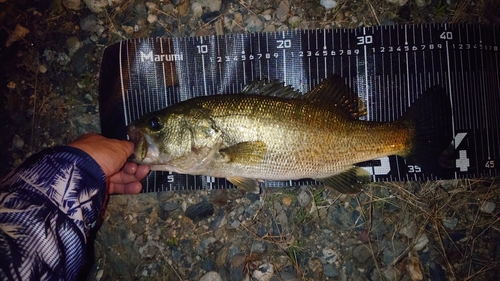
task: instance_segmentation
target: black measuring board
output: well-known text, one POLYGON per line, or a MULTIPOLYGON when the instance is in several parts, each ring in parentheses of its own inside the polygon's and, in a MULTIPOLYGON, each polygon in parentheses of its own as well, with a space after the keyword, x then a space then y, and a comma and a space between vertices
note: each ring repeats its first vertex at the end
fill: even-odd
MULTIPOLYGON (((178 38, 148 38, 123 41, 107 47, 103 56, 100 76, 99 91, 102 135, 126 140, 126 125, 147 113, 196 96, 238 93, 251 81, 266 79, 281 81, 304 93, 311 89, 329 75, 339 74, 367 105, 367 114, 364 119, 370 121, 393 121, 402 115, 407 109, 426 89, 436 85, 444 87, 452 103, 453 116, 454 150, 451 157, 456 166, 450 172, 450 178, 476 178, 500 175, 500 60, 499 56, 500 28, 475 25, 432 24, 428 25, 414 25, 363 27, 352 29, 325 29, 178 38)), ((144 181, 144 192, 171 190, 233 188, 225 179, 200 176, 191 176, 165 172, 152 172, 144 181)), ((401 157, 389 156, 365 163, 363 168, 370 172, 374 181, 432 180, 437 178, 422 172, 419 167, 409 164, 401 157)), ((263 185, 267 187, 315 184, 311 179, 297 181, 274 182, 266 181, 263 185)))

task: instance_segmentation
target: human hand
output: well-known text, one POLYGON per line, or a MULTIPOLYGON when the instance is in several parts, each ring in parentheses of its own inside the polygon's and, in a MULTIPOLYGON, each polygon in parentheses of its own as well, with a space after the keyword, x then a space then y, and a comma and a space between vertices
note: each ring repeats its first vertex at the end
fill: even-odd
POLYGON ((100 166, 106 176, 108 184, 108 193, 115 193, 134 194, 139 192, 142 188, 140 180, 146 177, 150 170, 149 165, 139 165, 135 163, 126 162, 128 158, 133 152, 133 143, 123 140, 109 139, 94 133, 90 133, 81 136, 68 145, 81 149, 92 157, 100 166))

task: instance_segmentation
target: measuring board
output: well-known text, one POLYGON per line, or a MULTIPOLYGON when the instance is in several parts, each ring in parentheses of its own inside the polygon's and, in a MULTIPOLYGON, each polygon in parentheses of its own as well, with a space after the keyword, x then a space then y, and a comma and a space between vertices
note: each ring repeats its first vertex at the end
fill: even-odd
MULTIPOLYGON (((145 114, 197 96, 238 93, 250 82, 264 79, 281 81, 304 93, 332 74, 339 74, 366 104, 367 114, 363 119, 370 121, 394 121, 429 87, 436 85, 444 87, 451 100, 453 115, 454 150, 452 156, 455 167, 448 170, 450 178, 474 178, 500 175, 500 84, 499 59, 500 29, 494 26, 433 24, 369 27, 350 29, 326 29, 179 38, 157 38, 133 39, 117 43, 106 48, 103 56, 99 84, 101 123, 102 135, 113 138, 127 139, 125 126, 145 114)), ((175 190, 233 188, 232 184, 223 179, 201 176, 193 176, 164 172, 152 172, 143 182, 144 192, 175 190)), ((438 178, 422 172, 420 168, 395 155, 363 163, 363 167, 372 175, 373 181, 433 180, 438 178)), ((266 187, 317 184, 312 179, 295 181, 267 181, 262 184, 266 187)))

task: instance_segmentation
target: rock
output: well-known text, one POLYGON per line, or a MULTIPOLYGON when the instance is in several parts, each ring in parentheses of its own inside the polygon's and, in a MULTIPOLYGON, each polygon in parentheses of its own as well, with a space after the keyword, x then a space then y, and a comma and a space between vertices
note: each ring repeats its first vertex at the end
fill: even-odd
POLYGON ((214 21, 220 16, 220 12, 218 11, 214 11, 212 12, 208 12, 201 15, 201 18, 204 23, 209 23, 214 21))
POLYGON ((330 215, 331 219, 330 222, 337 230, 341 231, 345 231, 352 227, 354 224, 352 213, 342 206, 338 205, 330 211, 330 215))
POLYGON ((420 262, 420 261, 417 256, 411 256, 407 259, 406 268, 408 273, 410 277, 413 281, 418 281, 423 280, 424 276, 420 262))
POLYGON ((272 277, 274 273, 274 267, 272 264, 268 263, 263 263, 265 264, 260 265, 257 269, 253 271, 252 276, 252 277, 254 280, 265 281, 269 281, 272 277))
POLYGON ((199 203, 188 207, 185 212, 185 215, 189 218, 195 222, 210 217, 214 214, 214 208, 212 204, 208 202, 204 201, 203 201, 199 203))
POLYGON ((258 16, 254 15, 249 15, 244 21, 244 25, 247 31, 250 32, 260 32, 263 28, 263 23, 259 18, 258 16))
POLYGON ((403 6, 409 1, 407 0, 385 0, 390 3, 397 4, 399 6, 403 6))
POLYGON ((157 19, 158 19, 156 14, 150 14, 147 16, 147 20, 149 23, 153 23, 157 21, 157 19))
POLYGON ((280 4, 276 12, 276 18, 280 21, 282 22, 283 21, 287 18, 288 14, 290 11, 290 4, 287 0, 283 0, 280 4))
POLYGON ((98 24, 97 21, 97 16, 94 14, 90 14, 90 15, 85 17, 80 20, 80 28, 85 31, 90 32, 94 31, 96 28, 98 24))
POLYGON ((223 281, 223 280, 218 272, 213 271, 209 271, 211 272, 208 272, 199 279, 199 281, 223 281))
POLYGON ((119 4, 123 2, 123 0, 83 0, 86 5, 91 11, 95 13, 99 13, 105 10, 106 8, 114 6, 119 4))
POLYGON ((291 204, 293 200, 289 197, 287 196, 282 199, 282 204, 286 206, 287 207, 289 207, 291 204))
POLYGON ((382 256, 382 260, 384 264, 388 266, 405 250, 407 246, 405 243, 397 241, 383 241, 384 247, 383 246, 382 256))
POLYGON ((338 3, 334 0, 321 0, 320 3, 323 7, 328 10, 332 9, 336 7, 338 3))
POLYGON ((315 280, 321 280, 323 277, 323 272, 324 268, 322 263, 319 258, 315 257, 312 258, 308 260, 308 267, 311 269, 314 281, 315 280))
POLYGON ((399 230, 399 233, 405 236, 410 239, 414 238, 417 233, 418 230, 415 221, 412 221, 410 222, 399 230))
POLYGON ((42 65, 39 65, 38 70, 40 73, 46 73, 48 69, 47 68, 44 64, 40 64, 42 65))
POLYGON ((400 280, 401 278, 401 271, 394 267, 389 267, 383 271, 383 274, 386 280, 389 281, 393 281, 400 280))
POLYGON ((290 17, 288 21, 289 25, 293 28, 297 28, 299 27, 301 22, 301 18, 297 16, 294 16, 290 17))
MULTIPOLYGON (((215 262, 211 259, 205 259, 201 264, 201 268, 206 271, 209 272, 217 269, 217 266, 215 262)), ((201 278, 200 280, 202 280, 201 278)))
POLYGON ((325 264, 323 268, 323 272, 325 276, 332 278, 334 278, 340 276, 340 272, 334 267, 330 264, 325 264))
POLYGON ((179 206, 175 203, 171 202, 166 201, 168 202, 159 202, 159 207, 166 211, 172 211, 176 210, 179 206))
POLYGON ((480 207, 480 211, 484 212, 485 213, 492 214, 496 207, 496 204, 494 202, 486 201, 482 203, 480 207))
POLYGON ((233 227, 234 229, 239 228, 239 227, 241 224, 242 223, 238 220, 233 221, 230 225, 232 229, 233 227))
POLYGON ((302 190, 297 197, 298 202, 300 206, 304 207, 310 204, 312 200, 311 196, 309 194, 306 190, 302 190))
POLYGON ((425 0, 415 0, 416 5, 421 8, 427 5, 427 1, 425 0))
POLYGON ((208 10, 212 12, 216 11, 220 11, 222 4, 222 0, 201 0, 197 1, 201 4, 201 6, 210 9, 208 10))
POLYGON ((426 268, 428 268, 429 272, 429 279, 435 281, 443 281, 448 280, 448 279, 445 272, 441 267, 440 265, 433 261, 430 261, 426 268))
POLYGON ((75 36, 70 36, 66 41, 66 46, 68 49, 70 57, 71 56, 73 56, 83 45, 83 43, 75 36))
POLYGON ((325 263, 332 264, 333 264, 337 261, 339 257, 339 253, 338 253, 332 249, 327 247, 322 249, 322 259, 324 259, 325 263))
POLYGON ((203 239, 200 243, 200 247, 203 249, 207 249, 210 245, 216 241, 216 238, 214 237, 209 237, 205 239, 203 239))
POLYGON ((81 0, 63 0, 62 3, 66 8, 73 10, 79 10, 83 8, 83 5, 81 0))
POLYGON ((265 252, 267 247, 266 248, 266 244, 260 241, 254 241, 252 244, 251 248, 251 252, 253 252, 261 254, 265 252))
POLYGON ((356 266, 362 269, 366 269, 373 265, 374 261, 373 260, 372 251, 377 254, 378 248, 376 244, 371 244, 373 248, 372 250, 369 249, 369 245, 365 244, 361 244, 363 245, 359 245, 353 249, 352 254, 356 266))
POLYGON ((443 218, 442 221, 443 225, 448 228, 451 229, 455 228, 458 223, 458 218, 443 218))
POLYGON ((200 18, 203 13, 203 8, 201 4, 197 2, 195 2, 191 4, 191 9, 194 18, 200 18))
POLYGON ((24 146, 24 139, 19 136, 20 135, 14 135, 14 137, 12 141, 12 147, 15 149, 22 149, 24 146))
POLYGON ((418 240, 414 246, 413 250, 419 251, 425 248, 429 242, 429 240, 426 234, 424 233, 418 240))
POLYGON ((19 24, 18 23, 15 27, 14 31, 11 33, 9 35, 5 43, 5 47, 9 47, 14 43, 22 39, 30 32, 29 29, 28 29, 23 26, 19 24))

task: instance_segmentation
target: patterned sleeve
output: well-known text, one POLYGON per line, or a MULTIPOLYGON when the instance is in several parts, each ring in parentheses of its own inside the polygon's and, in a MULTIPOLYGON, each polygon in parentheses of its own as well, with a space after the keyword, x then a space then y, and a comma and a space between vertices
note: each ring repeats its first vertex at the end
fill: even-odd
POLYGON ((0 280, 73 280, 77 278, 88 257, 87 247, 90 243, 97 230, 106 196, 106 181, 105 176, 99 165, 86 153, 73 147, 65 146, 45 150, 29 158, 20 166, 9 174, 0 184, 0 280))

